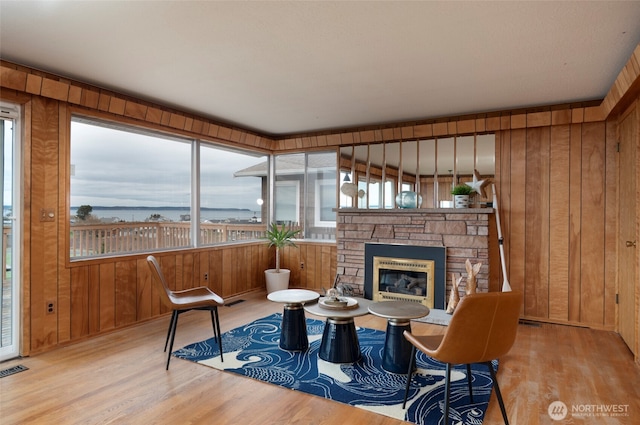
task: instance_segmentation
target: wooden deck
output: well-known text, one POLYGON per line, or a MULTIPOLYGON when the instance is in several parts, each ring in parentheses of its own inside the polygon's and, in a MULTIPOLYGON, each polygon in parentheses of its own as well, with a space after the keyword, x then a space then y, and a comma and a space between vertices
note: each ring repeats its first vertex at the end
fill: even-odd
MULTIPOLYGON (((142 424, 188 423, 193 424, 299 424, 400 425, 404 422, 320 398, 216 370, 179 359, 173 359, 169 372, 164 371, 165 356, 162 350, 169 316, 161 318, 29 358, 15 359, 0 364, 2 370, 21 363, 30 369, 0 379, 0 415, 2 424, 93 424, 97 423, 142 424)), ((575 417, 562 423, 587 424, 627 424, 640 422, 640 368, 634 364, 631 354, 616 333, 549 324, 523 325, 519 327, 517 341, 509 354, 501 359, 498 377, 511 423, 525 425, 552 424, 547 412, 550 402, 561 400, 567 405, 627 406, 628 417, 575 417)), ((264 292, 242 296, 245 301, 220 309, 222 332, 283 309, 282 305, 267 301, 264 292)), ((175 347, 208 338, 212 333, 208 315, 202 312, 190 312, 181 316, 175 347)), ((372 315, 356 318, 357 325, 385 330, 386 320, 372 315)), ((484 424, 503 423, 495 395, 491 399, 484 424)), ((422 334, 443 332, 443 327, 413 322, 413 331, 422 334)))

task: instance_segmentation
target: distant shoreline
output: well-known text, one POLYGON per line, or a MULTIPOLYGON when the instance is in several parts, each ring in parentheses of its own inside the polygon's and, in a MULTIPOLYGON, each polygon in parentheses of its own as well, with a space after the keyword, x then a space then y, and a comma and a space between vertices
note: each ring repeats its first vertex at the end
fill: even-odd
MULTIPOLYGON (((190 210, 189 206, 182 207, 160 206, 95 206, 91 205, 92 209, 103 210, 190 210)), ((241 211, 250 212, 254 210, 247 208, 217 208, 201 207, 200 210, 209 211, 241 211)), ((72 206, 71 209, 77 210, 80 206, 72 206)))

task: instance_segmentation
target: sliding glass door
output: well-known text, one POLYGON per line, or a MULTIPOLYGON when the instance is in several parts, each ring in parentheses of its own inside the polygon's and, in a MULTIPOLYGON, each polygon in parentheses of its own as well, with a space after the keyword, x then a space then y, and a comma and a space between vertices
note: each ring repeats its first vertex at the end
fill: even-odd
POLYGON ((0 271, 2 276, 0 290, 0 361, 19 356, 19 331, 20 327, 19 302, 19 246, 18 239, 20 235, 19 229, 20 205, 16 200, 18 199, 19 165, 19 128, 18 123, 19 115, 17 106, 0 103, 0 140, 1 144, 0 173, 0 186, 3 192, 2 265, 0 271))

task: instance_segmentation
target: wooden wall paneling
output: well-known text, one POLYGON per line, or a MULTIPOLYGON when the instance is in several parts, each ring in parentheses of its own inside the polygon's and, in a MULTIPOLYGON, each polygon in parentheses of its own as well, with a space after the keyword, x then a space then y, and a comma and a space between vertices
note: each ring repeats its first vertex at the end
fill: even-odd
POLYGON ((137 269, 135 260, 122 260, 116 262, 115 269, 115 313, 116 327, 126 326, 132 324, 136 321, 137 293, 136 271, 137 269))
POLYGON ((503 236, 503 246, 507 278, 511 284, 510 267, 510 231, 511 215, 507 213, 511 210, 511 193, 510 189, 511 181, 511 131, 496 132, 496 144, 497 150, 496 175, 495 179, 496 185, 496 193, 500 216, 501 226, 501 232, 503 236))
POLYGON ((502 231, 504 235, 508 235, 509 241, 510 275, 511 289, 523 291, 526 303, 525 278, 525 258, 527 255, 525 244, 526 212, 526 200, 525 196, 526 178, 524 171, 526 168, 526 130, 512 130, 510 133, 510 166, 511 180, 509 188, 510 197, 509 210, 505 211, 509 214, 509 227, 502 231))
POLYGON ((570 136, 569 183, 569 283, 568 318, 570 322, 579 322, 581 316, 580 309, 581 285, 580 259, 581 249, 581 240, 580 236, 582 224, 582 218, 581 214, 582 204, 582 169, 581 165, 582 157, 582 124, 571 124, 570 136))
POLYGON ((215 292, 221 296, 224 296, 223 279, 222 269, 223 259, 223 250, 217 249, 208 252, 208 260, 209 266, 208 270, 209 274, 209 281, 210 279, 209 287, 215 292))
POLYGON ((99 308, 100 316, 99 314, 100 331, 104 332, 115 328, 116 324, 115 315, 116 317, 115 305, 116 301, 115 270, 115 262, 111 262, 107 263, 103 263, 99 265, 99 308))
POLYGON ((249 245, 244 247, 245 255, 248 261, 242 262, 242 266, 244 277, 246 291, 252 291, 255 287, 255 279, 254 277, 255 273, 254 269, 256 264, 256 259, 255 257, 257 252, 253 246, 249 245))
POLYGON ((31 309, 32 313, 31 328, 31 348, 34 352, 41 351, 58 343, 58 290, 57 249, 52 250, 47 247, 57 247, 57 221, 41 221, 43 209, 48 217, 49 208, 55 213, 58 203, 58 101, 42 98, 35 98, 32 105, 31 138, 31 199, 31 238, 28 243, 31 251, 31 309), (46 304, 50 302, 54 303, 55 313, 46 314, 46 304))
POLYGON ((569 183, 570 125, 551 126, 550 163, 550 183, 549 220, 550 229, 549 264, 549 318, 561 321, 568 321, 569 255, 569 183))
POLYGON ((200 272, 201 265, 200 264, 200 255, 197 251, 190 255, 192 256, 193 260, 192 270, 193 278, 192 276, 191 287, 193 288, 203 286, 203 276, 200 272))
POLYGON ((89 334, 94 335, 100 333, 100 265, 94 264, 88 267, 88 328, 89 334))
MULTIPOLYGON (((75 308, 72 291, 79 289, 73 269, 85 266, 66 267, 62 241, 67 239, 61 230, 68 208, 65 200, 68 169, 68 106, 64 100, 95 111, 110 111, 110 119, 126 121, 134 119, 195 132, 203 136, 227 137, 229 141, 272 149, 286 144, 203 121, 163 107, 154 108, 146 104, 126 101, 117 95, 50 76, 24 68, 33 83, 7 91, 4 76, 2 97, 19 96, 25 105, 24 140, 24 224, 23 353, 36 353, 71 339, 75 308), (42 208, 54 210, 57 220, 50 222, 40 220, 42 208), (47 300, 55 302, 57 312, 51 316, 44 313, 47 300), (154 110, 159 119, 154 122, 154 110)), ((609 260, 614 259, 611 231, 615 215, 610 198, 616 196, 615 183, 610 180, 609 170, 615 168, 609 134, 614 132, 600 121, 584 125, 584 121, 599 121, 598 107, 575 108, 569 109, 571 122, 569 162, 568 301, 568 322, 610 327, 615 315, 610 304, 614 295, 609 260), (601 198, 594 201, 588 188, 594 184, 602 188, 601 198), (594 138, 594 147, 588 143, 595 131, 605 135, 594 138), (596 253, 596 238, 600 241, 601 253, 596 253), (600 172, 600 176, 589 175, 594 169, 600 172), (590 228, 595 223, 595 234, 590 228)), ((522 126, 522 116, 510 112, 498 116, 476 120, 477 129, 492 131, 502 129, 496 150, 499 163, 496 175, 510 282, 515 289, 524 289, 524 282, 528 281, 529 249, 539 249, 534 254, 559 261, 550 240, 547 252, 526 237, 527 209, 540 196, 537 192, 531 197, 523 191, 534 173, 522 174, 529 166, 526 142, 537 134, 531 128, 511 129, 513 121, 522 126)), ((143 265, 121 260, 107 260, 89 268, 88 303, 88 332, 93 334, 97 319, 100 332, 128 323, 128 308, 138 317, 152 317, 164 310, 152 288, 150 307, 140 300, 149 296, 143 280, 143 265), (99 316, 94 316, 93 304, 98 298, 99 316)), ((204 267, 210 267, 211 285, 231 294, 264 286, 263 269, 273 266, 273 251, 253 244, 251 248, 221 247, 211 249, 209 266, 200 265, 201 258, 194 258, 189 269, 189 259, 181 253, 164 255, 175 290, 197 284, 202 278, 204 267), (219 261, 218 273, 211 270, 214 261, 219 261), (216 273, 233 278, 215 280, 216 273)), ((286 260, 299 275, 299 281, 307 287, 328 285, 333 281, 336 258, 330 258, 331 268, 325 265, 326 246, 309 244, 306 248, 290 251, 286 260), (303 251, 306 263, 311 256, 315 257, 315 272, 305 263, 304 273, 300 274, 299 263, 303 251)), ((391 131, 380 129, 344 133, 349 143, 394 139, 413 132, 416 137, 428 128, 428 135, 449 135, 467 127, 468 119, 452 118, 445 122, 397 128, 391 131)), ((293 147, 343 145, 340 134, 295 138, 293 147)), ((557 209, 558 199, 552 197, 548 203, 549 234, 561 240, 561 235, 554 232, 563 213, 557 209)), ((551 183, 559 179, 556 147, 553 143, 546 178, 551 183)), ((540 131, 558 131, 549 129, 546 112, 526 116, 540 131)), ((546 303, 550 320, 559 320, 562 309, 554 297, 546 303)), ((550 266, 549 297, 562 289, 555 286, 555 267, 550 266)), ((9 72, 3 61, 2 76, 9 72)), ((554 111, 550 116, 553 121, 559 114, 554 111)), ((616 107, 616 102, 609 102, 607 108, 616 107)), ((544 214, 544 210, 534 210, 533 214, 544 214)), ((536 303, 541 300, 536 290, 536 303)), ((541 315, 536 306, 534 314, 541 315)))
POLYGON ((313 270, 309 270, 310 273, 308 278, 306 287, 310 289, 330 288, 333 284, 335 279, 335 274, 332 278, 328 278, 329 271, 331 266, 331 262, 323 262, 324 258, 323 251, 324 245, 320 244, 312 244, 312 250, 313 254, 310 262, 313 264, 313 270))
POLYGON ((305 288, 312 289, 321 283, 322 270, 323 266, 321 262, 321 257, 318 251, 318 245, 312 244, 305 244, 304 249, 301 253, 305 252, 306 256, 300 259, 301 263, 304 262, 304 269, 301 271, 304 276, 304 281, 301 282, 301 286, 305 288))
POLYGON ((72 270, 71 305, 70 315, 72 319, 70 332, 72 340, 84 337, 89 334, 89 302, 90 298, 89 289, 89 267, 77 267, 72 270))
POLYGON ((249 286, 247 270, 247 265, 250 264, 250 251, 247 246, 238 246, 237 249, 235 265, 236 269, 236 293, 241 293, 245 292, 249 290, 249 286), (242 259, 241 262, 237 260, 242 259))
POLYGON ((290 286, 295 287, 299 286, 301 278, 301 272, 300 268, 301 256, 300 251, 299 247, 288 246, 281 250, 281 259, 280 257, 281 264, 281 268, 286 268, 291 271, 290 282, 290 286))
POLYGON ((136 259, 136 320, 139 321, 148 319, 153 317, 153 298, 154 294, 152 290, 152 278, 151 273, 147 264, 146 258, 136 259))
POLYGON ((238 253, 239 257, 243 259, 242 261, 236 261, 236 265, 238 272, 239 292, 243 293, 251 290, 251 275, 249 272, 249 267, 251 266, 252 262, 251 250, 250 246, 241 246, 238 253))
POLYGON ((333 283, 337 274, 337 247, 334 243, 330 245, 325 245, 321 246, 321 261, 323 266, 322 269, 323 274, 320 283, 316 282, 315 287, 326 285, 329 286, 333 283))
POLYGON ((22 123, 23 137, 23 150, 22 154, 23 170, 23 192, 22 196, 23 208, 22 253, 22 298, 21 311, 22 337, 20 343, 20 353, 26 356, 30 354, 32 345, 32 318, 33 308, 31 292, 32 294, 32 261, 31 244, 32 222, 32 204, 31 200, 32 176, 33 175, 32 168, 33 159, 31 154, 32 148, 32 107, 33 103, 30 99, 23 104, 24 122, 22 123))
POLYGON ((525 203, 526 207, 525 236, 525 315, 544 318, 548 317, 549 265, 549 202, 550 190, 549 183, 550 127, 532 128, 527 129, 526 146, 526 170, 525 203))
POLYGON ((582 128, 582 154, 582 201, 581 262, 580 266, 581 274, 581 322, 600 326, 604 325, 604 279, 605 213, 605 125, 603 121, 596 123, 583 123, 582 128))
POLYGON ((183 253, 175 253, 175 261, 173 273, 173 287, 170 288, 177 291, 185 289, 184 282, 184 277, 183 270, 184 264, 183 253))
POLYGON ((210 274, 209 269, 210 268, 209 263, 209 257, 208 252, 204 251, 199 253, 198 254, 198 268, 199 276, 197 277, 199 282, 198 286, 206 286, 212 289, 210 274), (210 277, 205 280, 205 274, 210 277))
POLYGON ((248 247, 248 251, 251 256, 250 262, 248 262, 245 266, 248 270, 248 275, 249 289, 252 290, 258 288, 265 269, 261 265, 261 245, 252 245, 248 247))
POLYGON ((308 245, 303 245, 297 244, 299 252, 300 264, 298 265, 299 273, 299 277, 298 284, 295 286, 302 288, 307 288, 308 276, 314 268, 315 264, 314 265, 310 264, 309 256, 310 250, 308 245), (299 266, 304 263, 304 268, 299 266))
MULTIPOLYGON (((60 103, 58 117, 58 173, 59 177, 57 191, 62 202, 58 202, 55 215, 58 228, 58 234, 63 235, 67 234, 68 224, 68 197, 64 196, 67 191, 67 183, 69 179, 70 170, 69 143, 70 121, 69 109, 66 103, 60 103)), ((59 237, 57 243, 58 313, 58 342, 62 343, 71 340, 71 313, 70 286, 71 274, 66 266, 67 258, 65 254, 69 249, 69 238, 59 237)))
POLYGON ((241 293, 246 291, 246 283, 244 279, 245 275, 245 268, 246 264, 245 261, 248 260, 245 247, 241 246, 239 247, 234 247, 234 260, 232 264, 234 270, 233 291, 234 294, 241 293))
POLYGON ((617 258, 617 248, 618 244, 617 237, 618 205, 618 189, 617 175, 618 165, 617 142, 617 123, 614 119, 606 122, 605 136, 606 140, 605 185, 605 235, 604 258, 605 275, 604 278, 605 285, 604 302, 605 313, 604 322, 604 326, 609 329, 615 329, 616 323, 616 305, 615 298, 617 290, 613 282, 616 282, 617 274, 616 266, 617 258))
POLYGON ((322 245, 313 243, 308 245, 309 255, 305 263, 305 268, 308 274, 306 285, 307 289, 319 289, 323 287, 327 289, 333 285, 333 279, 329 281, 323 281, 324 269, 329 267, 329 264, 323 264, 322 259, 322 245))
POLYGON ((221 296, 226 297, 230 296, 235 294, 235 284, 236 276, 235 263, 239 260, 236 256, 235 250, 231 248, 227 248, 222 251, 223 260, 222 263, 222 292, 221 296))
POLYGON ((194 282, 195 278, 194 273, 195 264, 194 253, 184 253, 179 256, 182 260, 181 268, 182 272, 178 274, 182 277, 182 281, 181 288, 182 290, 194 288, 194 282))
POLYGON ((492 217, 489 217, 488 230, 488 258, 487 260, 489 264, 489 292, 498 292, 502 290, 502 276, 498 241, 496 220, 492 217))

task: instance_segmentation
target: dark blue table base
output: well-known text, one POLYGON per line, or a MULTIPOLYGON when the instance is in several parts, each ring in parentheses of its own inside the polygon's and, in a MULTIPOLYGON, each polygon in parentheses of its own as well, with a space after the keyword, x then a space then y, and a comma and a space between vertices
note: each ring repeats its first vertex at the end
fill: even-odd
POLYGON ((402 333, 406 330, 411 331, 410 322, 394 322, 389 319, 387 326, 383 355, 383 360, 382 365, 383 369, 389 372, 403 374, 407 373, 411 358, 411 349, 412 345, 406 339, 402 333))
POLYGON ((333 363, 353 363, 360 359, 361 355, 359 342, 353 318, 338 319, 332 318, 327 318, 320 347, 318 355, 320 359, 333 363))
POLYGON ((293 304, 284 306, 284 308, 281 332, 279 347, 288 351, 305 351, 308 347, 308 342, 306 322, 304 311, 302 305, 293 304))

